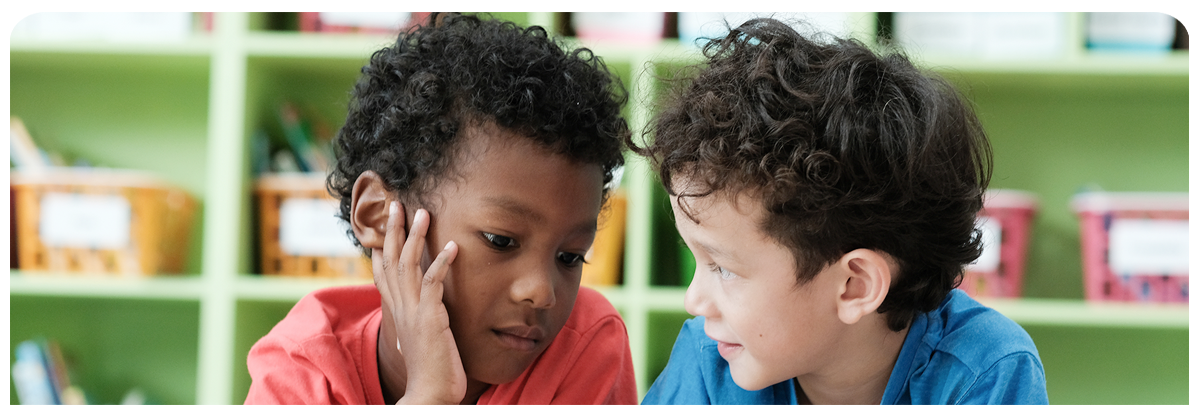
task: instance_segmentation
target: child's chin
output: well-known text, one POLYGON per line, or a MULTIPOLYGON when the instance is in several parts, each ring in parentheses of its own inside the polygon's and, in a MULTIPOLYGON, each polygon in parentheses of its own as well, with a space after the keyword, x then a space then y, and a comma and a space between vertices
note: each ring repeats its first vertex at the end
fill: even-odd
POLYGON ((735 384, 741 388, 748 391, 755 391, 763 389, 781 381, 773 380, 766 376, 755 368, 739 368, 731 364, 730 367, 731 374, 735 384))

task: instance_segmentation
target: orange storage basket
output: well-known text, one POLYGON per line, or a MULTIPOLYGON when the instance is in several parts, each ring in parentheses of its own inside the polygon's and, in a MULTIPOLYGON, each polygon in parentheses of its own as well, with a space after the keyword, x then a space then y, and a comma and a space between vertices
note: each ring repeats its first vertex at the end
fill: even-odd
POLYGON ((347 248, 346 244, 352 244, 344 233, 345 228, 333 229, 329 226, 333 220, 338 202, 325 190, 325 176, 306 174, 277 174, 260 177, 256 182, 255 191, 258 218, 258 227, 261 274, 270 275, 372 279, 371 261, 359 250, 347 248), (314 230, 320 235, 306 235, 327 241, 331 239, 344 238, 331 244, 313 244, 297 249, 289 248, 286 240, 291 236, 304 236, 306 230, 314 230), (287 215, 288 207, 298 207, 297 216, 287 215), (311 222, 319 226, 305 228, 311 222), (321 251, 322 246, 327 246, 329 250, 321 251))
POLYGON ((107 274, 134 276, 183 273, 196 202, 186 191, 165 184, 150 174, 134 171, 99 169, 59 169, 37 173, 10 172, 12 203, 14 207, 17 265, 22 272, 41 272, 107 274), (88 222, 102 225, 92 227, 105 237, 87 236, 88 222), (95 206, 105 206, 101 211, 95 206))

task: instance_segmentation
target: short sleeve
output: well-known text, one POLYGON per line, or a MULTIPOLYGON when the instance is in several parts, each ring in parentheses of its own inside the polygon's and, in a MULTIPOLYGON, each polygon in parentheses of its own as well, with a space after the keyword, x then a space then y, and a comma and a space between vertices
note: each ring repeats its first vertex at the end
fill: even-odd
POLYGON ((1001 359, 977 377, 976 381, 964 393, 962 398, 956 400, 955 404, 1048 404, 1048 396, 1046 391, 1044 369, 1036 355, 1025 352, 1011 354, 1001 359))

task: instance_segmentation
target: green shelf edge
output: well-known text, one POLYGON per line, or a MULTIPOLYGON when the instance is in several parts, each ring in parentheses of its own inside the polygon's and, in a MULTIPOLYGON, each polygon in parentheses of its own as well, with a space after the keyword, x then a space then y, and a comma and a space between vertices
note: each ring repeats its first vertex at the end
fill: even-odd
POLYGON ((17 39, 11 40, 9 45, 10 53, 51 54, 109 55, 143 55, 157 57, 184 56, 206 56, 213 52, 217 42, 209 35, 195 35, 186 39, 181 40, 145 41, 112 41, 90 40, 47 40, 17 39))
POLYGON ((16 295, 59 297, 86 297, 143 300, 178 300, 199 301, 204 294, 204 281, 198 276, 156 276, 134 277, 94 275, 74 275, 57 272, 39 272, 35 273, 13 270, 9 277, 9 295, 16 295))

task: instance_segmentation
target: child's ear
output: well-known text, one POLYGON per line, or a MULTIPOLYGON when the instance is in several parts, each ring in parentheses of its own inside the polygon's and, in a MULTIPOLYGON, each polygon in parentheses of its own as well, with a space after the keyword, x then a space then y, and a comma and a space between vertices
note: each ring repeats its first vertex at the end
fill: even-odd
POLYGON ((869 249, 857 249, 842 256, 837 263, 846 278, 840 289, 837 304, 838 316, 841 321, 847 324, 854 324, 864 316, 875 313, 886 297, 891 284, 893 264, 885 254, 869 249))
MULTIPOLYGON (((383 182, 379 175, 372 171, 364 171, 356 180, 353 186, 350 219, 351 228, 360 244, 366 249, 379 249, 383 247, 388 217, 388 206, 391 202, 383 182)), ((400 207, 401 214, 405 208, 400 207)))

